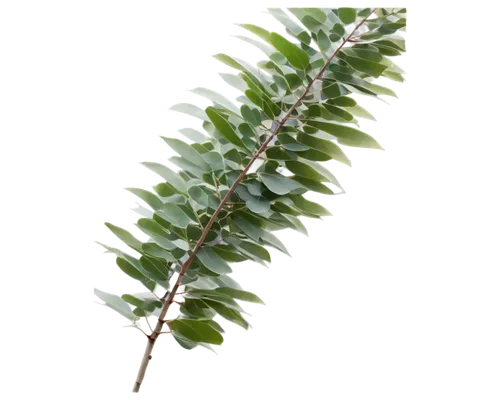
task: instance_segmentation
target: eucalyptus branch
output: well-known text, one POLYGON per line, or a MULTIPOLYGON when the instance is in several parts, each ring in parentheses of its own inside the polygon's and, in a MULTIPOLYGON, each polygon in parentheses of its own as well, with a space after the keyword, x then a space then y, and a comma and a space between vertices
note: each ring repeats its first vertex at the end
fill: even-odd
POLYGON ((183 277, 193 261, 197 252, 204 243, 207 236, 218 215, 223 209, 240 183, 245 177, 253 164, 268 147, 269 144, 278 133, 295 110, 306 96, 313 85, 323 74, 331 62, 351 37, 376 9, 374 9, 358 23, 351 33, 340 45, 328 59, 318 73, 312 80, 306 88, 304 92, 292 106, 279 122, 271 135, 267 138, 229 189, 206 225, 201 236, 192 250, 190 256, 182 266, 176 282, 169 293, 163 306, 156 326, 152 334, 150 335, 133 389, 133 392, 138 392, 144 378, 147 367, 151 358, 151 353, 157 338, 161 332, 164 323, 164 319, 179 287, 182 283, 183 277))

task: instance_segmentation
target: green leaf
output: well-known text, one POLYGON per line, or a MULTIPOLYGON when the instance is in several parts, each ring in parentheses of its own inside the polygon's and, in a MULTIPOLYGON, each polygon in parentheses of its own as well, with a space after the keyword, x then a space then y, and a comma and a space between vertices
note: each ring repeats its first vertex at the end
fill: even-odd
POLYGON ((199 119, 201 119, 205 121, 209 121, 203 110, 196 106, 191 104, 185 103, 181 103, 175 105, 170 108, 170 110, 179 112, 184 113, 188 115, 193 116, 199 119))
POLYGON ((209 300, 205 300, 206 304, 210 306, 213 310, 227 320, 232 322, 244 328, 244 329, 248 329, 249 325, 248 323, 241 315, 237 310, 232 309, 228 307, 223 304, 213 301, 209 300))
POLYGON ((148 278, 141 272, 132 264, 124 258, 118 257, 116 259, 116 263, 121 270, 134 279, 138 280, 144 284, 149 290, 154 290, 155 284, 152 284, 152 281, 148 278))
POLYGON ((379 149, 383 150, 383 148, 370 136, 356 129, 343 125, 318 121, 312 121, 310 120, 306 123, 310 126, 317 128, 336 137, 339 143, 349 146, 366 148, 379 149))
POLYGON ((278 174, 274 175, 268 174, 259 174, 259 176, 268 189, 275 193, 280 195, 284 195, 289 193, 294 190, 298 189, 303 187, 299 183, 283 176, 278 174))
POLYGON ((178 205, 172 204, 164 204, 164 209, 157 211, 157 214, 175 226, 184 229, 193 222, 186 214, 178 205))
POLYGON ((300 132, 297 136, 297 141, 311 147, 328 155, 332 158, 336 160, 349 166, 351 166, 351 162, 340 148, 340 147, 330 141, 322 139, 317 138, 312 135, 305 134, 300 132))
POLYGON ((347 25, 352 23, 356 20, 356 16, 357 14, 356 9, 352 8, 339 8, 338 11, 338 16, 343 23, 347 25))
POLYGON ((284 149, 291 151, 298 152, 302 152, 308 150, 309 148, 308 146, 301 144, 294 138, 286 133, 283 133, 278 135, 278 139, 280 144, 282 145, 284 149))
POLYGON ((235 299, 250 302, 262 304, 264 305, 264 303, 259 297, 252 293, 228 287, 222 287, 224 288, 220 288, 216 289, 217 292, 230 296, 235 299))
POLYGON ((260 214, 268 212, 271 204, 270 201, 259 197, 252 196, 252 197, 248 199, 245 203, 248 208, 253 212, 257 214, 260 214))
POLYGON ((186 185, 184 181, 179 177, 179 175, 174 172, 167 167, 163 165, 157 163, 149 162, 143 162, 142 164, 160 176, 164 179, 171 185, 178 190, 184 194, 186 190, 186 185))
POLYGON ((140 250, 142 247, 142 243, 131 234, 127 231, 124 229, 109 223, 105 223, 106 226, 121 240, 130 247, 135 250, 141 251, 140 250))
POLYGON ((223 259, 209 247, 201 247, 196 254, 196 256, 204 266, 213 272, 221 275, 231 273, 232 271, 230 267, 224 259, 223 259))
POLYGON ((175 151, 183 157, 189 161, 195 164, 200 168, 207 172, 211 170, 210 166, 194 148, 178 139, 168 138, 162 136, 162 139, 175 151))
POLYGON ((269 252, 263 247, 249 241, 239 240, 232 238, 228 238, 227 241, 233 245, 242 253, 253 258, 256 257, 256 258, 264 261, 271 262, 271 258, 269 252))
POLYGON ((202 156, 204 160, 208 163, 213 171, 221 171, 225 169, 224 159, 221 155, 220 153, 213 151, 208 151, 210 152, 203 153, 202 156))
POLYGON ((292 224, 291 228, 296 230, 301 233, 302 233, 307 236, 308 236, 308 234, 307 230, 303 224, 297 217, 290 215, 283 214, 282 216, 292 224))
POLYGON ((284 11, 278 8, 268 8, 269 13, 286 27, 288 33, 294 36, 303 43, 307 45, 311 42, 311 38, 307 32, 307 31, 297 24, 290 18, 287 15, 284 11))
POLYGON ((256 241, 258 241, 263 231, 260 227, 253 224, 247 220, 237 215, 232 215, 231 219, 247 236, 256 241))
POLYGON ((209 198, 208 194, 204 192, 201 188, 197 186, 194 186, 189 189, 188 193, 194 201, 204 207, 208 207, 209 203, 209 198))
POLYGON ((197 276, 195 280, 185 285, 191 287, 194 289, 209 289, 207 290, 215 289, 219 287, 213 280, 207 277, 201 276, 197 276))
POLYGON ((322 86, 322 92, 326 97, 331 99, 339 97, 347 93, 346 89, 338 83, 336 81, 328 80, 324 79, 322 86))
POLYGON ((168 250, 173 250, 177 248, 177 247, 173 242, 168 239, 170 235, 159 223, 153 220, 145 218, 138 219, 137 227, 142 231, 152 238, 155 243, 168 250))
POLYGON ((333 195, 334 193, 332 190, 325 185, 317 181, 306 178, 299 176, 295 176, 290 179, 292 179, 298 182, 303 186, 312 191, 313 191, 328 195, 333 195))
POLYGON ((304 70, 308 67, 309 63, 309 57, 306 52, 298 47, 294 44, 290 42, 279 34, 273 32, 270 36, 270 40, 272 45, 281 53, 285 56, 292 66, 299 69, 304 70))
POLYGON ((122 295, 122 299, 128 303, 140 308, 150 313, 155 311, 156 308, 161 308, 162 304, 153 293, 148 292, 144 293, 138 293, 133 295, 127 294, 122 295))
POLYGON ((260 113, 257 109, 253 109, 249 107, 249 106, 245 104, 241 106, 241 114, 245 120, 254 126, 257 126, 261 124, 261 118, 260 113))
POLYGON ((184 319, 176 319, 167 323, 171 330, 179 333, 186 338, 194 342, 201 342, 220 345, 223 341, 222 335, 207 322, 203 321, 184 319))
POLYGON ((168 197, 172 196, 177 193, 176 191, 170 184, 166 183, 161 183, 155 186, 155 191, 162 197, 168 197))
POLYGON ((246 68, 244 67, 238 62, 231 57, 221 53, 214 55, 213 57, 219 61, 231 67, 241 71, 246 71, 246 68))
POLYGON ((345 55, 341 58, 345 61, 352 67, 357 70, 365 73, 369 75, 377 78, 381 76, 383 72, 387 69, 386 65, 381 64, 360 58, 345 55))
POLYGON ((333 104, 338 106, 341 107, 353 107, 357 104, 355 100, 349 97, 345 96, 341 96, 333 100, 333 104))
POLYGON ((144 255, 139 259, 140 263, 144 270, 148 272, 148 276, 150 277, 165 287, 168 288, 169 271, 167 266, 165 263, 144 255))
POLYGON ((238 115, 239 111, 238 108, 230 101, 226 98, 218 93, 212 90, 202 87, 198 87, 190 91, 208 99, 234 113, 238 115))
POLYGON ((307 16, 309 16, 321 23, 324 23, 326 20, 326 15, 320 7, 310 6, 289 6, 285 8, 289 13, 293 15, 300 21, 307 16))
POLYGON ((286 161, 285 163, 288 170, 289 170, 296 175, 310 179, 316 181, 323 182, 328 181, 328 178, 319 173, 313 168, 305 163, 297 161, 286 161))
POLYGON ((296 156, 292 153, 288 152, 282 148, 276 147, 272 147, 267 150, 266 151, 265 153, 268 159, 277 160, 291 160, 296 158, 296 156))
POLYGON ((163 203, 157 196, 150 192, 142 189, 134 188, 127 188, 128 191, 134 194, 143 200, 155 210, 157 210, 162 209, 164 205, 163 203))
POLYGON ((320 216, 331 216, 331 213, 327 209, 316 203, 308 200, 300 196, 294 196, 290 198, 296 206, 302 210, 315 215, 320 216))
POLYGON ((282 242, 274 235, 266 230, 262 230, 264 231, 261 234, 261 239, 264 243, 269 245, 273 247, 287 255, 290 256, 290 254, 282 242))
POLYGON ((323 30, 319 30, 318 34, 317 35, 317 40, 319 48, 323 51, 323 52, 328 50, 331 46, 331 42, 328 36, 323 30))
POLYGON ((121 297, 95 289, 94 290, 94 294, 100 299, 105 302, 105 305, 119 313, 126 318, 133 322, 137 321, 138 317, 133 314, 129 306, 126 301, 124 301, 121 297))
POLYGON ((143 243, 142 248, 143 252, 154 257, 163 259, 164 260, 170 262, 175 262, 176 260, 170 252, 166 250, 162 247, 155 243, 143 243))
POLYGON ((183 128, 178 131, 189 139, 195 142, 200 143, 209 142, 210 138, 204 134, 194 129, 188 128, 183 128))
POLYGON ((216 128, 221 134, 223 136, 230 142, 234 144, 239 147, 246 149, 246 147, 229 122, 223 117, 212 107, 208 107, 205 111, 209 118, 216 128))
POLYGON ((246 29, 252 33, 256 35, 262 39, 266 42, 271 44, 270 37, 270 32, 262 28, 255 25, 249 24, 237 24, 237 25, 246 29))

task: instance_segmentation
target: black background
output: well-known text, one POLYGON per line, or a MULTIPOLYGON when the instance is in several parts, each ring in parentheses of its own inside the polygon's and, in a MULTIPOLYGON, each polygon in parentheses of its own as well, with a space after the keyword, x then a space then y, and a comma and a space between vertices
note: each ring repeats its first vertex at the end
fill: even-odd
MULTIPOLYGON (((337 225, 313 225, 313 241, 289 241, 289 247, 297 249, 297 265, 274 265, 272 273, 248 273, 243 265, 241 279, 248 279, 249 287, 265 287, 265 295, 273 296, 273 313, 258 313, 257 337, 241 337, 233 333, 233 344, 225 346, 225 361, 206 361, 206 355, 176 352, 175 346, 161 346, 161 359, 153 362, 153 384, 145 386, 143 394, 149 400, 162 398, 176 388, 183 388, 193 395, 213 389, 233 392, 242 385, 269 385, 265 380, 271 376, 294 376, 287 384, 301 386, 309 380, 326 379, 339 369, 355 372, 357 367, 388 362, 398 364, 407 344, 407 325, 405 321, 409 305, 400 300, 411 285, 411 274, 404 262, 415 250, 415 243, 409 238, 410 222, 414 225, 418 215, 415 197, 419 190, 415 175, 420 166, 413 156, 416 150, 412 138, 417 128, 417 81, 411 81, 402 94, 410 97, 409 105, 393 105, 393 111, 384 116, 385 126, 377 132, 393 145, 394 157, 393 161, 376 161, 374 153, 355 153, 353 158, 361 160, 361 168, 353 169, 352 176, 345 181, 354 185, 353 201, 330 201, 330 207, 336 207, 337 225), (203 384, 194 384, 200 377, 203 384)), ((100 216, 120 215, 123 223, 127 223, 127 202, 119 200, 119 184, 151 182, 151 178, 135 176, 135 155, 137 151, 159 151, 159 144, 152 144, 151 128, 175 127, 175 121, 159 121, 158 104, 167 104, 167 96, 183 96, 185 79, 205 80, 211 67, 207 62, 207 48, 229 48, 232 42, 223 41, 223 32, 229 30, 223 23, 223 15, 252 16, 264 3, 257 1, 236 5, 232 2, 216 4, 204 2, 188 7, 171 3, 163 10, 149 9, 136 16, 105 18, 96 13, 89 22, 88 47, 82 48, 81 71, 77 78, 85 105, 75 125, 81 133, 80 161, 86 172, 87 188, 81 192, 85 241, 95 237, 95 225, 100 216)), ((82 296, 82 313, 86 313, 86 323, 83 331, 74 336, 73 359, 82 379, 82 383, 95 399, 124 399, 128 369, 136 366, 135 344, 142 343, 141 337, 119 337, 119 321, 112 320, 110 313, 87 313, 86 297, 82 296)), ((126 287, 126 282, 112 271, 110 257, 96 257, 94 250, 86 249, 85 268, 81 286, 83 291, 87 280, 104 280, 105 287, 126 287)), ((416 57, 409 57, 409 71, 418 71, 416 57)), ((416 33, 409 33, 409 47, 416 47, 416 33)))

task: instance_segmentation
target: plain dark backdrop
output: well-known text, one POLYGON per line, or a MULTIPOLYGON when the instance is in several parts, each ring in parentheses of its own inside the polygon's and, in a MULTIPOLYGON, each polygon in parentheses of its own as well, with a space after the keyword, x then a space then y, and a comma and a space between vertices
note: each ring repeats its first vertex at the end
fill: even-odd
MULTIPOLYGON (((409 81, 409 87, 401 93, 410 97, 409 105, 394 105, 392 112, 384 116, 384 128, 377 132, 393 145, 394 157, 393 161, 376 161, 373 153, 353 154, 362 163, 345 182, 355 186, 354 200, 331 202, 337 211, 337 225, 313 226, 313 241, 290 241, 288 246, 297 248, 297 265, 275 265, 272 273, 248 273, 242 266, 242 279, 248 279, 250 287, 264 287, 266 295, 273 296, 273 313, 258 313, 257 337, 243 338, 233 335, 233 344, 225 347, 225 361, 207 363, 206 355, 178 353, 173 346, 161 346, 161 360, 153 362, 153 384, 145 387, 143 395, 149 400, 162 397, 177 386, 191 391, 217 389, 212 384, 229 381, 230 392, 241 385, 251 385, 273 376, 294 376, 287 384, 303 385, 304 380, 315 382, 340 369, 356 373, 357 368, 390 361, 397 365, 405 354, 408 336, 407 318, 411 302, 400 301, 412 285, 407 261, 415 251, 415 244, 407 235, 418 220, 417 196, 421 190, 415 177, 424 166, 416 162, 414 138, 417 133, 417 81, 409 81), (204 385, 192 385, 201 374, 204 385)), ((151 183, 150 178, 135 176, 135 155, 137 151, 159 151, 159 145, 152 144, 151 128, 175 127, 175 121, 159 121, 158 104, 167 104, 167 96, 182 96, 184 79, 208 79, 207 48, 228 48, 232 44, 223 40, 223 33, 228 27, 223 24, 223 15, 252 16, 263 2, 245 2, 243 6, 232 3, 218 4, 202 2, 187 8, 172 2, 163 10, 150 9, 125 18, 119 13, 105 17, 98 13, 89 14, 89 30, 75 81, 81 96, 81 105, 74 126, 80 137, 78 156, 85 172, 86 186, 81 192, 81 226, 85 229, 83 241, 94 238, 98 216, 120 215, 124 224, 127 220, 127 202, 119 200, 119 185, 126 183, 151 183)), ((118 331, 119 322, 112 320, 110 313, 87 313, 86 297, 82 295, 81 310, 87 320, 82 332, 76 333, 71 351, 72 371, 81 377, 81 385, 96 399, 125 399, 127 371, 136 364, 135 343, 142 343, 141 337, 120 337, 118 331)), ((82 260, 83 276, 79 285, 84 293, 87 280, 104 280, 105 287, 119 287, 127 284, 111 268, 110 257, 96 257, 94 250, 86 249, 86 257, 82 260)), ((417 71, 417 58, 409 57, 409 71, 417 71)), ((409 33, 409 47, 416 47, 416 33, 409 33)))

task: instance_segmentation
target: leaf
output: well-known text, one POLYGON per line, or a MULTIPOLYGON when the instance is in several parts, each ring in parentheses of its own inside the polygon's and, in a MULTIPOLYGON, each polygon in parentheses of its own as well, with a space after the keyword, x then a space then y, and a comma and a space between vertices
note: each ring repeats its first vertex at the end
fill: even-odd
POLYGON ((377 78, 381 76, 383 72, 387 69, 386 65, 381 64, 360 58, 345 55, 341 58, 345 61, 352 67, 357 70, 365 73, 369 75, 377 78))
POLYGON ((281 148, 277 147, 272 147, 267 150, 266 151, 265 153, 268 159, 277 160, 291 160, 297 158, 294 154, 287 151, 281 148))
POLYGON ((297 175, 303 177, 316 181, 322 182, 329 181, 326 177, 319 173, 312 167, 302 162, 296 161, 286 161, 285 163, 288 170, 297 175))
POLYGON ((265 174, 259 174, 259 176, 268 189, 277 194, 282 195, 288 194, 292 191, 303 187, 299 183, 283 176, 276 174, 277 175, 265 174))
POLYGON ((258 241, 263 231, 262 230, 259 226, 254 225, 247 220, 237 215, 233 215, 231 218, 232 220, 247 236, 256 241, 258 241))
POLYGON ((238 115, 239 111, 238 108, 231 102, 226 98, 218 93, 212 90, 202 87, 198 87, 190 91, 208 99, 234 113, 238 115))
POLYGON ((142 247, 142 243, 131 234, 127 231, 124 229, 109 223, 105 223, 106 226, 121 240, 130 247, 135 250, 141 251, 140 250, 142 247))
POLYGON ((142 164, 160 176, 164 179, 171 185, 178 190, 184 194, 186 190, 186 185, 184 181, 179 177, 179 175, 174 172, 167 167, 163 165, 157 163, 149 162, 143 162, 142 164))
POLYGON ((223 304, 213 301, 209 300, 205 300, 206 304, 208 305, 215 311, 224 318, 244 328, 244 329, 248 329, 249 325, 247 321, 243 318, 239 312, 233 309, 229 308, 223 304))
POLYGON ((328 195, 333 195, 334 193, 332 190, 325 185, 317 181, 306 178, 299 176, 295 176, 290 179, 292 179, 298 182, 303 186, 312 191, 313 191, 328 195))
POLYGON ((232 271, 227 262, 223 259, 209 247, 201 247, 196 254, 196 256, 204 266, 213 272, 221 275, 231 273, 232 271))
POLYGON ((122 295, 122 299, 128 303, 140 308, 150 313, 154 311, 157 308, 162 308, 162 303, 152 293, 149 292, 145 293, 140 293, 132 295, 127 294, 122 295))
POLYGON ((133 322, 137 321, 138 317, 133 314, 129 306, 126 301, 124 301, 121 297, 95 289, 94 290, 94 294, 100 299, 105 302, 105 305, 119 313, 126 318, 133 322))
POLYGON ((336 137, 339 143, 349 146, 366 148, 379 149, 383 150, 383 148, 370 136, 356 129, 343 125, 318 121, 312 121, 310 120, 306 122, 310 126, 317 128, 336 137))
POLYGON ((208 151, 210 152, 203 153, 202 156, 204 160, 208 163, 213 171, 221 171, 225 169, 224 159, 221 155, 220 153, 213 151, 208 151))
POLYGON ((208 194, 204 192, 201 188, 197 186, 194 186, 189 189, 188 193, 194 201, 204 207, 208 207, 209 203, 209 198, 208 194))
POLYGON ((191 140, 198 143, 202 143, 206 142, 210 140, 210 138, 204 134, 194 129, 188 128, 184 128, 179 130, 179 132, 191 140))
POLYGON ((157 260, 146 255, 143 255, 139 260, 141 265, 144 270, 148 272, 148 276, 163 286, 163 287, 168 288, 169 271, 167 265, 163 262, 157 260))
POLYGON ((152 238, 155 243, 168 250, 173 250, 178 247, 171 241, 168 238, 170 235, 160 224, 153 220, 144 218, 138 220, 137 227, 142 231, 152 238))
POLYGON ((336 160, 349 166, 352 166, 350 161, 340 147, 330 141, 322 139, 317 138, 312 135, 308 135, 300 132, 297 136, 297 141, 311 147, 328 155, 332 158, 336 160))
POLYGON ((156 284, 148 278, 132 264, 124 258, 118 257, 116 259, 116 263, 121 270, 134 279, 138 280, 146 286, 149 290, 154 290, 156 284))
POLYGON ((311 38, 307 32, 302 27, 297 24, 290 18, 287 15, 284 11, 278 8, 268 8, 268 10, 273 17, 274 17, 287 28, 287 32, 294 36, 303 43, 307 45, 311 42, 311 38))
POLYGON ((161 183, 155 186, 155 190, 161 197, 165 197, 166 198, 174 195, 177 193, 176 191, 170 184, 166 183, 161 183))
POLYGON ((194 289, 215 289, 219 287, 214 281, 207 277, 199 276, 197 276, 195 280, 191 282, 186 284, 186 286, 192 287, 194 289))
POLYGON ((175 151, 183 157, 189 161, 197 165, 197 166, 205 171, 212 171, 209 165, 195 149, 187 144, 178 139, 168 138, 162 136, 162 139, 175 151))
POLYGON ((273 247, 287 255, 290 256, 290 254, 282 242, 274 235, 266 230, 263 230, 262 234, 261 235, 261 240, 265 243, 273 247))
POLYGON ((347 25, 352 23, 356 20, 356 16, 357 14, 356 9, 352 8, 339 8, 338 11, 338 16, 343 23, 347 25))
POLYGON ((333 72, 333 77, 337 80, 346 84, 351 85, 366 94, 373 95, 371 96, 380 95, 386 95, 394 97, 397 97, 395 93, 391 89, 369 82, 365 81, 365 80, 355 76, 336 71, 337 72, 333 72))
POLYGON ((323 30, 319 30, 317 37, 318 46, 323 52, 328 50, 331 46, 331 42, 328 36, 323 30))
POLYGON ((184 319, 176 319, 167 323, 171 330, 177 332, 189 340, 196 342, 201 342, 220 345, 223 341, 222 335, 205 321, 201 321, 184 319))
POLYGON ((293 196, 291 198, 294 204, 301 209, 309 213, 319 216, 331 216, 331 213, 327 209, 316 203, 308 200, 300 196, 293 196))
POLYGON ((247 30, 256 35, 265 41, 265 42, 270 43, 270 32, 262 28, 255 25, 249 24, 235 24, 247 30))
POLYGON ((183 229, 187 227, 191 222, 191 220, 186 214, 178 205, 172 204, 164 204, 164 209, 158 211, 157 214, 175 226, 183 229))
POLYGON ((164 260, 170 262, 175 262, 176 260, 170 252, 166 250, 162 247, 155 243, 143 243, 142 248, 143 252, 154 257, 163 259, 164 260))
POLYGON ((201 119, 205 121, 209 121, 203 110, 196 106, 191 104, 185 103, 181 103, 175 105, 170 108, 170 110, 180 112, 201 119))
POLYGON ((216 293, 217 292, 233 297, 232 298, 244 301, 262 304, 264 305, 264 303, 259 297, 252 293, 228 287, 222 287, 224 288, 220 288, 216 289, 216 293))
POLYGON ((308 67, 309 63, 309 57, 306 52, 298 47, 294 44, 290 42, 279 34, 273 32, 270 35, 270 40, 272 45, 281 53, 285 56, 292 66, 299 69, 304 70, 308 67))
POLYGON ((196 299, 186 298, 184 304, 180 307, 180 311, 185 315, 196 318, 196 319, 211 320, 215 316, 215 312, 213 312, 210 308, 204 301, 196 299))
POLYGON ((355 100, 349 97, 345 96, 342 96, 335 99, 334 98, 333 104, 338 106, 341 107, 353 107, 357 104, 355 100))
POLYGON ((254 243, 250 242, 251 241, 237 240, 232 238, 228 238, 227 241, 232 244, 241 252, 245 255, 251 256, 253 258, 255 257, 264 261, 271 262, 271 258, 269 252, 263 247, 254 243))
POLYGON ((246 69, 239 63, 231 57, 221 53, 214 55, 213 57, 219 61, 233 68, 237 69, 241 71, 246 71, 246 69))
POLYGON ((150 192, 142 189, 134 188, 127 188, 128 191, 134 194, 143 200, 155 210, 157 210, 162 209, 164 205, 163 203, 157 196, 150 192))
POLYGON ((259 214, 265 213, 270 210, 270 205, 271 205, 270 201, 259 197, 252 196, 252 197, 248 199, 245 203, 248 208, 253 212, 259 214))
POLYGON ((258 110, 250 108, 248 105, 242 105, 240 111, 241 109, 241 114, 245 120, 254 126, 258 126, 261 122, 261 118, 260 113, 258 110))
POLYGON ((246 147, 229 122, 219 114, 217 112, 213 107, 208 107, 205 112, 206 112, 211 121, 219 132, 230 142, 234 144, 239 147, 246 149, 246 147))

